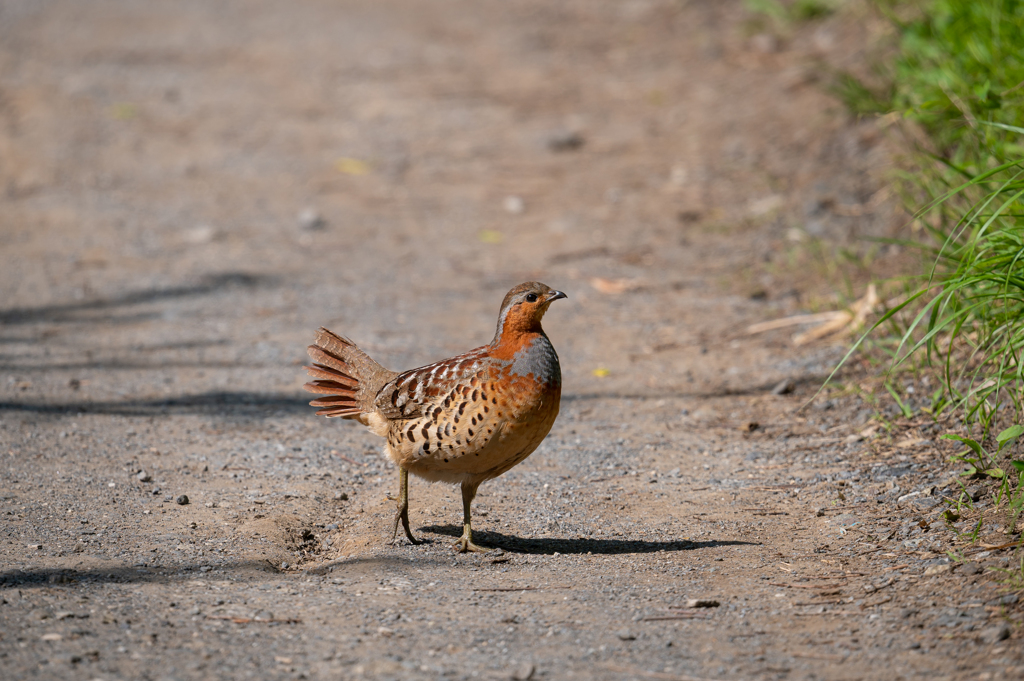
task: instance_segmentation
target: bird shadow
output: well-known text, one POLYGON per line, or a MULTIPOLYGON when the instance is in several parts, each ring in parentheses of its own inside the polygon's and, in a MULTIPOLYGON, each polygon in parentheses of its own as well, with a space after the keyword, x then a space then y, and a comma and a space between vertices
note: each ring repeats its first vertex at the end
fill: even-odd
MULTIPOLYGON (((730 546, 760 545, 758 542, 751 542, 731 540, 694 541, 684 540, 655 541, 627 539, 604 539, 586 538, 578 539, 556 538, 525 538, 492 531, 473 531, 473 541, 483 548, 500 548, 506 551, 523 554, 538 555, 567 554, 597 554, 602 555, 637 554, 676 551, 688 551, 730 546)), ((462 534, 462 528, 452 525, 432 525, 419 528, 422 532, 459 538, 462 534)))

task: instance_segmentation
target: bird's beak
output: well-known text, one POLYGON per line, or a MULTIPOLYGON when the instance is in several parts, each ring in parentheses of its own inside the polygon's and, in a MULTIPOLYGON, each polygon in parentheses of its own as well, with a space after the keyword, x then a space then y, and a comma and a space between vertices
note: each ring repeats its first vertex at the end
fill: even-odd
POLYGON ((549 303, 555 300, 562 299, 566 299, 567 295, 560 291, 552 291, 549 295, 547 302, 549 303))

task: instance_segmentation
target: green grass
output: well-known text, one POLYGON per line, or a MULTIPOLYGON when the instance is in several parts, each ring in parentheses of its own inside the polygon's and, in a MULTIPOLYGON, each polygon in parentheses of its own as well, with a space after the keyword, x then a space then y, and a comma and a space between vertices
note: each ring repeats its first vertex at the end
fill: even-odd
MULTIPOLYGON (((946 436, 966 446, 954 459, 963 464, 965 477, 988 479, 999 485, 996 504, 1003 502, 1013 524, 1024 510, 1024 463, 1019 439, 1024 408, 1024 0, 875 0, 874 6, 891 19, 896 38, 894 59, 876 67, 883 83, 868 85, 845 73, 832 84, 832 91, 844 100, 852 113, 897 115, 918 145, 895 178, 896 189, 915 219, 899 243, 922 254, 918 275, 887 284, 904 292, 847 354, 867 342, 890 353, 889 373, 927 366, 940 378, 941 387, 932 397, 932 416, 955 411, 965 424, 965 432, 946 436)), ((906 416, 908 408, 887 381, 887 389, 906 416)))
POLYGON ((894 184, 915 218, 909 234, 897 243, 918 251, 923 258, 919 275, 903 281, 904 301, 886 312, 873 327, 876 339, 880 330, 895 336, 891 369, 923 362, 941 370, 943 390, 932 399, 943 408, 960 410, 967 424, 979 427, 982 440, 1000 423, 1019 422, 1024 414, 1024 119, 1024 0, 932 0, 919 2, 876 0, 875 6, 892 20, 898 42, 894 60, 879 67, 886 85, 870 88, 848 73, 839 77, 832 87, 855 114, 897 112, 906 122, 924 132, 926 141, 915 150, 915 161, 899 173, 894 184))
POLYGON ((888 1, 876 3, 893 21, 899 36, 899 50, 892 71, 893 91, 891 108, 924 126, 940 155, 957 165, 974 166, 980 171, 992 160, 996 165, 1024 157, 1024 146, 1019 135, 1003 126, 1024 127, 1024 0, 932 0, 927 2, 888 1), (909 13, 911 18, 901 19, 900 13, 909 13))
POLYGON ((1021 361, 1024 348, 1024 222, 1019 218, 1024 210, 1024 161, 1014 161, 973 176, 961 168, 965 181, 934 200, 917 215, 927 218, 930 212, 964 213, 956 223, 949 223, 943 214, 933 223, 926 219, 925 238, 903 241, 929 257, 928 271, 921 275, 923 282, 903 303, 892 308, 878 321, 880 326, 905 309, 917 312, 903 328, 896 354, 896 365, 922 353, 931 365, 940 367, 945 391, 944 399, 964 412, 967 422, 979 424, 986 435, 1003 409, 1012 408, 1012 421, 1019 421, 1024 408, 1024 365, 1021 361))

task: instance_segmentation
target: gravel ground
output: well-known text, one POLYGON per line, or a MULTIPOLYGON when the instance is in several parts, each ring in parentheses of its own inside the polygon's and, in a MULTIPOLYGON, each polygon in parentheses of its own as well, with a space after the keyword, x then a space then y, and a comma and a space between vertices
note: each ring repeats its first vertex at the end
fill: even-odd
POLYGON ((1001 573, 1019 559, 1002 547, 1018 538, 982 485, 955 529, 986 519, 977 544, 965 544, 943 526, 944 500, 960 491, 939 426, 921 418, 878 430, 873 411, 856 397, 823 395, 800 411, 844 349, 839 345, 792 346, 789 329, 748 336, 747 324, 792 314, 827 296, 822 271, 793 258, 808 237, 844 244, 900 226, 882 183, 890 154, 877 122, 851 120, 815 81, 826 67, 861 63, 879 28, 856 2, 825 21, 770 34, 737 2, 142 2, 0 1, 0 424, 0 668, 9 679, 583 678, 588 679, 1014 679, 1024 675, 1020 603, 1001 573), (302 390, 304 349, 320 324, 349 336, 390 369, 413 368, 489 341, 500 301, 510 285, 536 278, 569 294, 544 320, 564 368, 563 410, 548 439, 524 464, 480 488, 473 537, 494 552, 459 556, 450 547, 462 531, 458 490, 413 480, 410 519, 424 545, 388 545, 398 475, 380 454, 381 442, 356 424, 315 418, 302 390))

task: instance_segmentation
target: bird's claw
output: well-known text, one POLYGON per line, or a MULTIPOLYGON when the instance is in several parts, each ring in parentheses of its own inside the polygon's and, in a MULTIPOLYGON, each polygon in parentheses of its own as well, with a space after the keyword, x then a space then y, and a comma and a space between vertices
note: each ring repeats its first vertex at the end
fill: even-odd
POLYGON ((409 542, 414 545, 422 544, 422 540, 417 540, 413 535, 409 524, 408 513, 408 505, 397 508, 395 519, 391 544, 396 546, 399 542, 397 535, 398 528, 400 523, 409 542))
POLYGON ((477 545, 467 536, 464 535, 452 545, 459 553, 474 552, 484 553, 491 550, 477 545))

